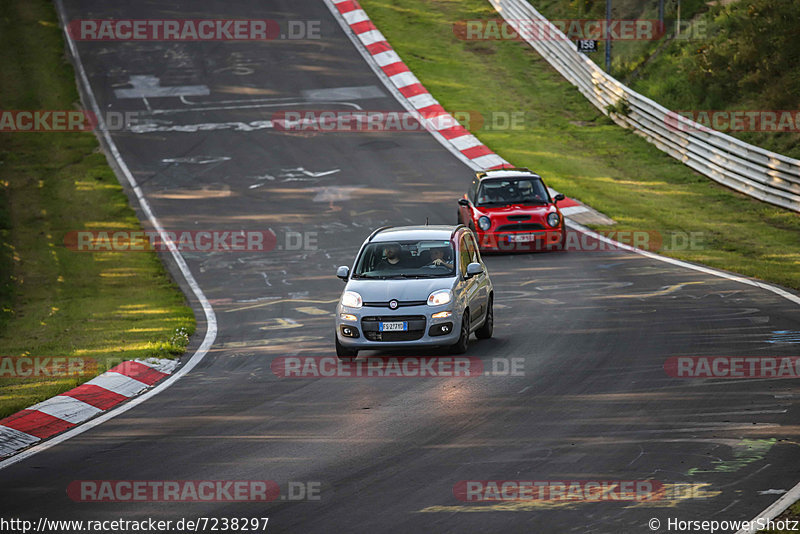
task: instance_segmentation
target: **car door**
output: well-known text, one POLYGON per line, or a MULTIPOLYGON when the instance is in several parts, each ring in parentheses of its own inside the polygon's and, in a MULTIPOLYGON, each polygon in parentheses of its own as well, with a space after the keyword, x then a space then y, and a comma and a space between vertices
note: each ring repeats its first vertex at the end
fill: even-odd
MULTIPOLYGON (((473 326, 482 322, 486 307, 485 299, 481 295, 482 288, 485 286, 485 275, 483 273, 464 280, 464 288, 466 301, 471 312, 470 317, 470 321, 473 326)), ((459 241, 459 259, 462 276, 465 276, 468 264, 476 261, 477 257, 477 250, 471 235, 467 232, 463 232, 459 241)))
POLYGON ((484 272, 474 277, 477 287, 475 294, 476 303, 475 304, 480 311, 480 315, 476 316, 476 320, 482 320, 488 307, 489 287, 489 280, 488 275, 482 262, 480 257, 479 250, 472 234, 470 233, 465 233, 467 247, 470 257, 470 262, 479 263, 484 267, 484 272))

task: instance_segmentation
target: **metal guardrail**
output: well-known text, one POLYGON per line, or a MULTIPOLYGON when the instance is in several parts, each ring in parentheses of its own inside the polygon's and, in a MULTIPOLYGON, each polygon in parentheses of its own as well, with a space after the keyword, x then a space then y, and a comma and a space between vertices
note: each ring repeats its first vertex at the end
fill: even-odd
POLYGON ((698 172, 730 188, 757 199, 795 211, 800 212, 800 161, 744 142, 728 135, 708 128, 669 110, 624 85, 606 73, 586 56, 576 50, 576 45, 525 0, 489 0, 497 12, 543 57, 584 95, 598 109, 621 126, 631 129, 661 149, 698 172), (545 39, 533 38, 525 28, 531 28, 531 21, 549 37, 545 39))

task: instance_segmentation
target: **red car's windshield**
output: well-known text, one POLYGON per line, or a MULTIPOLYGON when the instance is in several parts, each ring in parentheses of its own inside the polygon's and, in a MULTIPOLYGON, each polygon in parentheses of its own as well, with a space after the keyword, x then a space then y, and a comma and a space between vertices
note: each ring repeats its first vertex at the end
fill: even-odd
POLYGON ((483 180, 480 185, 476 201, 477 206, 520 204, 548 204, 550 200, 547 190, 541 180, 525 178, 506 178, 500 179, 483 180))

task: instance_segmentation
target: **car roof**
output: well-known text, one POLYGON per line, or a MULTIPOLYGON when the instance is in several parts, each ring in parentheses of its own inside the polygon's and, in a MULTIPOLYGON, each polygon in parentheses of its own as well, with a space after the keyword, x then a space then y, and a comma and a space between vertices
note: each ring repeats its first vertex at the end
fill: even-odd
POLYGON ((435 240, 449 240, 458 227, 449 225, 421 225, 417 226, 389 227, 380 229, 373 234, 369 241, 374 242, 387 242, 411 240, 422 240, 426 239, 435 240))
POLYGON ((495 170, 483 171, 476 173, 477 178, 480 180, 496 178, 503 178, 514 177, 534 179, 541 179, 541 177, 527 168, 507 168, 503 169, 499 169, 495 170))

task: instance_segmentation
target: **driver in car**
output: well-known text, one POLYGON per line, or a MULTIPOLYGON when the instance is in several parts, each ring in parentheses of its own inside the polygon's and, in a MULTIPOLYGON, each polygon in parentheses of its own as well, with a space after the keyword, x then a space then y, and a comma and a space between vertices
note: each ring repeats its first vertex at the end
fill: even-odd
POLYGON ((453 269, 453 264, 445 261, 445 249, 441 248, 434 248, 430 250, 431 257, 431 261, 429 265, 434 266, 439 266, 446 267, 449 269, 453 269))
POLYGON ((543 201, 544 199, 534 191, 533 184, 529 181, 520 181, 518 185, 520 189, 522 199, 528 201, 543 201))
POLYGON ((387 270, 402 267, 401 262, 400 253, 401 249, 399 245, 393 243, 385 246, 383 250, 384 258, 381 259, 376 266, 377 270, 387 270))

